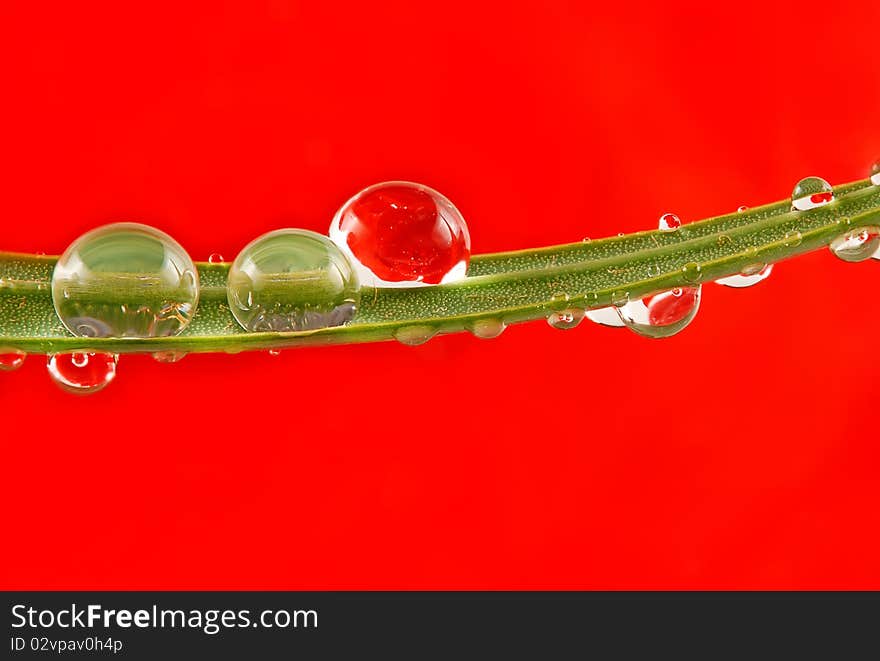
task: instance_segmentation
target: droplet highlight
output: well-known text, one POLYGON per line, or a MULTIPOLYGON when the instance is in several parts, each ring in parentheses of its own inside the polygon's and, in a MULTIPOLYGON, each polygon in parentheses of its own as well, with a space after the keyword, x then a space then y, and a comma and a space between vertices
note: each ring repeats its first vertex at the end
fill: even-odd
POLYGON ((872 164, 870 172, 870 180, 873 185, 880 186, 880 158, 872 164))
POLYGON ((701 295, 701 286, 679 288, 642 298, 616 309, 624 325, 640 335, 651 338, 665 338, 676 334, 689 325, 696 315, 699 308, 701 295))
POLYGON ((794 188, 792 194, 792 205, 794 209, 801 211, 807 211, 827 204, 833 201, 833 188, 827 181, 819 177, 806 177, 798 182, 794 188))
POLYGON ((0 371, 13 371, 19 369, 23 364, 27 356, 25 352, 13 349, 0 349, 0 371))
POLYGON ((587 310, 584 316, 591 321, 600 325, 611 327, 622 327, 624 324, 617 312, 614 306, 587 310))
POLYGON ((832 241, 829 247, 832 253, 837 257, 846 262, 859 262, 870 258, 875 255, 880 247, 880 228, 874 227, 863 227, 848 232, 832 241))
POLYGON ((51 379, 62 389, 73 394, 86 395, 98 392, 112 382, 116 375, 118 356, 113 354, 84 352, 54 354, 48 355, 47 366, 51 379))

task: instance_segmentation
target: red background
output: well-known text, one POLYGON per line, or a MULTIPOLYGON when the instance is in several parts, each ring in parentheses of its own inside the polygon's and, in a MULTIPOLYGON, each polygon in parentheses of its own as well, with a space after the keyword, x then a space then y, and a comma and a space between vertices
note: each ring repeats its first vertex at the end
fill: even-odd
MULTIPOLYGON (((823 252, 780 265, 767 282, 747 291, 706 285, 701 313, 684 334, 662 342, 589 324, 563 334, 542 323, 513 327, 495 341, 452 335, 416 348, 387 344, 237 355, 194 355, 173 366, 125 356, 113 386, 91 398, 75 398, 53 387, 39 358, 0 378, 2 542, 0 584, 15 588, 880 588, 876 394, 877 262, 846 264, 823 252)), ((355 191, 377 181, 401 178, 425 182, 451 197, 469 220, 475 253, 524 248, 648 228, 667 210, 687 221, 786 197, 798 178, 815 173, 837 183, 864 177, 880 149, 877 3, 691 7, 655 4, 408 2, 62 3, 52 6, 20 0, 0 8, 2 161, 0 204, 3 250, 59 252, 81 232, 110 220, 142 220, 170 232, 199 260, 216 251, 229 258, 263 231, 291 225, 325 232, 334 210, 355 191)))

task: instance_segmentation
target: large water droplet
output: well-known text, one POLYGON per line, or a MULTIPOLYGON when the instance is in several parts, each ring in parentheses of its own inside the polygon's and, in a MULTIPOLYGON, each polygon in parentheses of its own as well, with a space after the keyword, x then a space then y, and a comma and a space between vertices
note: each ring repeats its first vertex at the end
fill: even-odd
POLYGON ((658 226, 660 231, 674 231, 680 228, 681 224, 682 224, 680 219, 675 213, 664 213, 659 219, 658 226))
POLYGON ((401 287, 454 282, 465 278, 470 256, 470 236, 463 216, 447 198, 429 187, 411 182, 393 181, 373 185, 356 194, 339 209, 330 225, 329 236, 352 260, 364 284, 376 286, 401 287))
POLYGON ((554 312, 548 316, 547 321, 550 326, 557 329, 564 330, 572 329, 579 325, 585 316, 585 310, 577 308, 567 308, 563 310, 554 312))
POLYGON ((792 194, 792 204, 794 209, 802 211, 810 210, 829 203, 833 200, 833 188, 827 181, 819 177, 808 177, 799 181, 794 188, 792 194))
POLYGON ((624 325, 618 313, 616 307, 607 307, 587 310, 585 313, 586 318, 593 322, 604 326, 613 327, 621 327, 624 325))
POLYGON ((105 387, 115 378, 118 356, 104 353, 79 352, 74 353, 50 354, 47 363, 48 372, 55 383, 64 390, 76 394, 90 394, 100 391, 105 387))
POLYGON ((227 297, 231 312, 242 327, 251 332, 281 332, 310 330, 343 325, 354 317, 360 298, 360 287, 357 276, 348 258, 326 237, 306 230, 284 229, 265 234, 248 244, 235 259, 230 268, 227 286, 227 297))
POLYGON ((773 264, 756 264, 747 267, 739 274, 734 275, 718 279, 715 283, 730 287, 739 288, 750 287, 764 280, 771 275, 773 264))
POLYGON ((872 164, 870 172, 870 179, 873 185, 880 186, 880 158, 872 164))
POLYGON ((848 232, 832 241, 830 249, 834 255, 847 262, 859 262, 867 259, 875 255, 880 247, 880 228, 874 227, 863 227, 848 232))
POLYGON ((153 353, 152 356, 156 362, 168 364, 172 364, 180 361, 187 355, 186 352, 180 351, 163 351, 153 353))
POLYGON ((393 333, 394 338, 401 343, 410 346, 417 346, 423 344, 429 340, 438 332, 433 328, 429 326, 419 325, 400 328, 393 333))
POLYGON ((497 337, 506 329, 506 324, 500 319, 480 319, 472 322, 468 327, 471 333, 476 337, 482 339, 492 339, 497 337))
POLYGON ((680 332, 693 320, 699 307, 701 294, 701 286, 680 288, 639 299, 617 309, 621 321, 629 328, 639 334, 651 338, 665 338, 680 332))
POLYGON ((22 366, 26 358, 27 354, 24 352, 18 350, 5 348, 0 348, 0 371, 14 371, 22 366))
POLYGON ((104 226, 86 233, 71 244, 57 262, 52 279, 52 297, 57 315, 68 330, 75 335, 87 337, 163 337, 177 335, 185 329, 194 315, 199 299, 198 275, 194 264, 184 249, 168 235, 153 228, 135 223, 119 223, 104 226))

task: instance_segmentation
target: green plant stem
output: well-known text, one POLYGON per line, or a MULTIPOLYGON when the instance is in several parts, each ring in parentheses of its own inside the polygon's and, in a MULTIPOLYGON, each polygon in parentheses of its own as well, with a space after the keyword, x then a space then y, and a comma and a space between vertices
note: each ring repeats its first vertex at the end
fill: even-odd
POLYGON ((365 288, 356 318, 347 326, 295 333, 246 333, 233 319, 225 299, 228 265, 200 263, 201 299, 196 317, 181 336, 166 338, 84 338, 71 336, 58 321, 51 299, 50 284, 56 257, 0 253, 0 349, 42 353, 85 350, 119 353, 173 351, 186 352, 231 352, 315 345, 372 342, 404 336, 415 337, 466 330, 481 322, 513 324, 546 317, 552 310, 573 307, 592 309, 606 307, 626 296, 631 300, 673 288, 707 282, 759 265, 773 263, 829 245, 835 238, 860 227, 880 226, 880 187, 861 180, 835 188, 834 202, 807 212, 792 211, 789 200, 684 225, 674 232, 649 231, 605 239, 537 249, 475 256, 467 280, 451 285, 397 289, 365 288))

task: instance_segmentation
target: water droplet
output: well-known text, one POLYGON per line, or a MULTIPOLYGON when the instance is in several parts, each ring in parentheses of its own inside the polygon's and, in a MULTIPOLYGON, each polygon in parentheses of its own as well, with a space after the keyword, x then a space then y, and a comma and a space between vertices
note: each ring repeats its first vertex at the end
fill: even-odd
POLYGON ((650 338, 665 338, 680 332, 693 320, 699 308, 701 295, 701 286, 679 288, 640 299, 616 309, 624 325, 637 333, 650 338))
POLYGON ((470 238, 466 222, 454 205, 440 193, 426 186, 411 182, 393 181, 373 185, 356 194, 339 209, 330 225, 329 236, 351 259, 363 283, 372 286, 401 287, 454 282, 465 278, 470 256, 470 238))
POLYGON ((748 287, 756 284, 764 280, 771 275, 773 264, 755 264, 747 267, 739 274, 734 275, 718 279, 716 283, 729 287, 740 288, 748 287))
POLYGON ((280 356, 282 352, 280 349, 272 349, 268 350, 268 355, 275 357, 280 356))
POLYGON ((265 234, 248 244, 235 259, 230 268, 227 286, 227 299, 232 314, 243 328, 252 332, 284 332, 310 330, 343 325, 354 317, 360 298, 360 287, 357 276, 349 260, 337 246, 324 236, 306 230, 284 229, 265 234))
POLYGON ((551 327, 562 330, 567 330, 572 329, 579 325, 585 316, 585 311, 578 308, 567 308, 567 309, 555 312, 548 316, 547 321, 551 327))
POLYGON ((432 338, 436 334, 436 330, 428 326, 418 325, 414 326, 404 327, 397 330, 393 333, 395 339, 401 343, 410 346, 417 346, 423 344, 432 338))
POLYGON ((863 227, 848 232, 832 241, 830 248, 833 254, 844 261, 851 262, 859 262, 867 259, 875 255, 880 247, 880 228, 874 227, 863 227))
POLYGON ((492 339, 497 337, 506 329, 506 324, 500 319, 481 319, 473 321, 469 326, 470 332, 476 337, 482 339, 492 339))
POLYGON ((688 262, 682 269, 682 273, 686 282, 694 284, 699 283, 702 277, 702 268, 697 262, 688 262))
POLYGON ((86 233, 71 244, 57 262, 52 279, 52 296, 57 315, 66 328, 75 335, 87 337, 165 337, 180 334, 190 322, 198 305, 199 295, 198 275, 194 264, 184 249, 168 235, 148 226, 132 223, 118 223, 101 227, 86 233))
POLYGON ((567 306, 569 299, 568 293, 557 292, 551 296, 549 307, 554 310, 559 310, 563 309, 567 306))
POLYGON ((785 233, 783 240, 783 245, 787 247, 795 247, 801 244, 802 240, 802 235, 800 231, 792 230, 785 233))
POLYGON ((808 177, 799 181, 794 188, 792 194, 792 204, 794 209, 802 211, 810 210, 829 203, 833 200, 833 189, 827 181, 819 177, 808 177))
POLYGON ((591 238, 589 237, 584 237, 582 240, 583 243, 589 243, 591 242, 591 238))
POLYGON ((622 327, 624 324, 617 312, 617 308, 613 307, 607 307, 603 308, 593 309, 585 311, 585 317, 593 322, 604 326, 613 327, 622 327))
POLYGON ((682 224, 680 219, 675 213, 664 213, 659 219, 658 227, 660 231, 674 231, 680 228, 681 224, 682 224))
POLYGON ((52 354, 48 356, 47 366, 50 376, 57 385, 66 391, 77 394, 90 394, 100 391, 105 387, 115 378, 118 356, 104 353, 79 352, 75 353, 52 354))
POLYGON ((211 253, 207 261, 211 264, 220 264, 224 262, 224 259, 222 255, 218 253, 211 253))
POLYGON ((151 355, 158 362, 168 364, 172 364, 180 361, 187 355, 186 352, 178 351, 165 351, 161 352, 156 352, 151 355))
POLYGON ((749 207, 745 205, 742 205, 738 207, 737 210, 738 213, 742 213, 748 210, 750 208, 749 207))
POLYGON ((589 308, 595 306, 598 302, 598 294, 592 291, 584 293, 584 300, 585 306, 589 308))
POLYGON ((26 358, 27 354, 21 351, 13 349, 4 348, 0 350, 0 371, 14 371, 22 366, 26 358))
POLYGON ((880 186, 880 158, 872 164, 870 174, 870 179, 873 185, 880 186))
POLYGON ((626 304, 629 300, 629 293, 622 291, 614 291, 611 296, 611 302, 612 306, 616 307, 620 307, 626 304))

